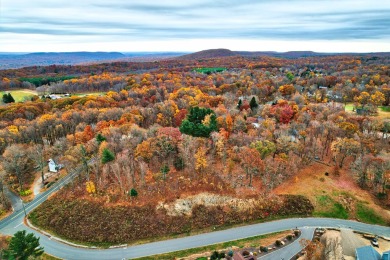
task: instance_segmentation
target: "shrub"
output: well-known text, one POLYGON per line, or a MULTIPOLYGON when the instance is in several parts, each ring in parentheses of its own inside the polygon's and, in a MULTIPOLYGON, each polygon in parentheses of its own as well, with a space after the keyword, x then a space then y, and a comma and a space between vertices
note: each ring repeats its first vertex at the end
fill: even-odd
POLYGON ((263 252, 268 252, 268 247, 262 246, 260 246, 260 251, 263 252))
POLYGON ((234 253, 231 249, 228 253, 228 256, 233 257, 234 253))
POLYGON ((215 251, 211 254, 210 259, 211 260, 215 260, 219 259, 219 255, 218 251, 215 251))
POLYGON ((26 189, 28 190, 24 190, 19 192, 20 196, 27 196, 33 193, 32 192, 30 189, 26 189))
POLYGON ((129 195, 132 197, 134 197, 138 196, 138 192, 133 188, 129 191, 129 195))
POLYGON ((286 238, 290 241, 292 240, 293 236, 290 234, 289 236, 288 234, 286 238))
POLYGON ((277 246, 281 246, 282 244, 281 239, 280 241, 279 239, 275 241, 275 245, 277 246))
POLYGON ((176 170, 183 170, 185 166, 184 161, 181 157, 176 157, 173 163, 176 170))
POLYGON ((250 252, 249 254, 249 251, 246 250, 242 252, 242 254, 245 258, 245 256, 249 256, 250 252))
POLYGON ((385 199, 387 194, 385 193, 380 192, 378 193, 377 194, 377 198, 380 199, 385 199))
POLYGON ((294 234, 297 238, 299 236, 300 232, 299 230, 294 230, 294 234))

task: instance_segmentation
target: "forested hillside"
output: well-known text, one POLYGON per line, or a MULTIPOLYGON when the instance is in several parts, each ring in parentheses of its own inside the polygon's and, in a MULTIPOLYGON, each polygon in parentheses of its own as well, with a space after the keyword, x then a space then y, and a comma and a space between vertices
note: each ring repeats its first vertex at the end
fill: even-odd
MULTIPOLYGON (((44 204, 30 216, 33 223, 73 240, 101 243, 117 243, 196 230, 209 226, 217 226, 291 215, 310 216, 319 205, 314 197, 304 197, 299 194, 287 195, 276 189, 287 182, 299 183, 298 175, 318 164, 326 165, 328 170, 321 178, 352 183, 370 196, 370 201, 383 208, 382 223, 389 223, 390 157, 390 112, 390 56, 340 56, 309 57, 294 59, 232 56, 207 59, 171 60, 151 62, 120 62, 80 66, 39 66, 0 71, 1 89, 7 91, 23 88, 36 90, 38 95, 25 102, 2 104, 0 108, 0 152, 2 156, 3 180, 19 192, 29 189, 34 177, 34 167, 40 161, 52 158, 64 165, 66 171, 82 164, 79 178, 44 204), (227 68, 220 72, 201 73, 196 68, 227 68), (70 94, 53 100, 49 94, 70 94), (17 176, 12 165, 16 162, 21 167, 17 176), (181 198, 186 206, 174 206, 181 198), (92 157, 98 158, 88 164, 92 157), (205 196, 201 201, 196 196, 205 196)), ((355 205, 350 209, 336 198, 332 198, 344 208, 349 218, 355 218, 355 205)))

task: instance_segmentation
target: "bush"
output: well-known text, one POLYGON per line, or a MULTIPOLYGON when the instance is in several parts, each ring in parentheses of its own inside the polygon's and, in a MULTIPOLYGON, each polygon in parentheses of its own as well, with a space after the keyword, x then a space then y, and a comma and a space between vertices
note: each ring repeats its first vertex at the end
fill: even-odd
POLYGON ((30 189, 26 189, 28 190, 24 190, 19 192, 20 196, 27 196, 33 193, 32 192, 30 189))
POLYGON ((286 239, 287 237, 287 240, 291 241, 293 237, 291 234, 289 235, 287 235, 286 239))
POLYGON ((138 192, 133 188, 129 191, 129 195, 132 197, 134 197, 138 196, 138 192))
POLYGON ((181 157, 176 157, 173 163, 176 170, 183 170, 185 166, 184 161, 181 157))
POLYGON ((249 256, 250 252, 249 254, 249 251, 246 250, 242 252, 242 254, 245 258, 245 256, 249 256))
POLYGON ((380 192, 378 193, 377 194, 377 198, 380 199, 385 199, 387 195, 388 194, 380 192))
POLYGON ((260 246, 260 251, 263 252, 268 252, 268 247, 262 246, 260 246))
POLYGON ((297 238, 299 236, 300 232, 299 230, 294 230, 294 234, 297 238))
POLYGON ((280 241, 279 239, 275 241, 275 245, 277 246, 281 246, 282 244, 281 239, 280 241))
POLYGON ((211 260, 217 260, 219 255, 220 254, 216 251, 215 251, 211 254, 210 259, 211 260))

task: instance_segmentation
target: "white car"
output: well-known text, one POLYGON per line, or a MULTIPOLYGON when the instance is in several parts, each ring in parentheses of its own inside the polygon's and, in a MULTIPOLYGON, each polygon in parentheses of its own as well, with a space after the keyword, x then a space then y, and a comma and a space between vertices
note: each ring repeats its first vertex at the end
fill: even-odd
POLYGON ((378 240, 376 237, 371 240, 371 244, 375 247, 379 247, 378 240))

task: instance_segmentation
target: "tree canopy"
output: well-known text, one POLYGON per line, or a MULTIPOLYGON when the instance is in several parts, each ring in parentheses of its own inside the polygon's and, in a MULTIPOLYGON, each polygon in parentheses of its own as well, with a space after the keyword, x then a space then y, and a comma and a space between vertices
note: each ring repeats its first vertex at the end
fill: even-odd
POLYGON ((216 116, 214 111, 208 108, 192 107, 187 117, 182 123, 180 127, 180 132, 186 134, 196 137, 209 137, 211 132, 218 131, 216 116))
POLYGON ((4 250, 3 258, 10 259, 27 260, 30 256, 35 257, 41 256, 44 252, 43 247, 40 247, 39 238, 35 237, 33 233, 26 233, 26 230, 15 232, 15 235, 11 238, 10 243, 8 249, 4 250))

